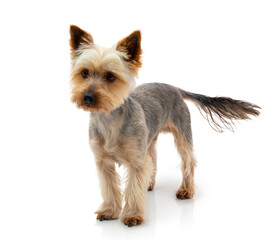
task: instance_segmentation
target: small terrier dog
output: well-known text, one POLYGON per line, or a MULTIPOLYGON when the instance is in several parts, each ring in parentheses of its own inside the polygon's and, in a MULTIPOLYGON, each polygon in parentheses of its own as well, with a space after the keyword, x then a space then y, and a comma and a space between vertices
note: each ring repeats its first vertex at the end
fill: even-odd
POLYGON ((184 100, 192 101, 206 117, 211 126, 220 132, 224 128, 232 130, 233 120, 250 119, 248 115, 259 116, 259 107, 248 102, 236 100, 225 97, 212 97, 191 93, 170 85, 159 83, 144 84, 135 88, 135 78, 141 65, 141 31, 135 31, 110 48, 101 47, 95 44, 91 35, 77 26, 70 25, 70 40, 72 67, 71 73, 72 101, 79 108, 91 112, 89 131, 90 145, 95 156, 100 182, 103 202, 96 214, 100 221, 119 218, 122 207, 122 195, 120 187, 120 178, 115 169, 115 163, 122 164, 127 168, 127 182, 124 194, 125 204, 122 212, 121 221, 129 227, 141 224, 144 220, 144 210, 147 191, 154 190, 156 171, 156 152, 155 145, 160 132, 169 132, 173 134, 176 146, 182 160, 181 168, 183 177, 181 185, 176 193, 177 199, 188 199, 193 197, 195 191, 194 186, 194 169, 196 165, 196 160, 193 153, 193 146, 190 115, 188 108, 184 100))

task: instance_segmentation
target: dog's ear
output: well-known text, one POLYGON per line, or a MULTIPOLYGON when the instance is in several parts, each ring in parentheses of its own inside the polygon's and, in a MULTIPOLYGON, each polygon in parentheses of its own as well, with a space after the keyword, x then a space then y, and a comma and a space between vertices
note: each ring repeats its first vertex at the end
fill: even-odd
POLYGON ((74 25, 71 25, 70 28, 70 44, 71 48, 73 51, 78 49, 80 45, 85 44, 92 44, 93 42, 93 38, 90 34, 78 27, 74 25))
POLYGON ((116 50, 121 51, 126 53, 128 58, 126 59, 125 60, 129 62, 131 67, 134 68, 134 67, 138 68, 141 67, 141 52, 142 54, 141 45, 141 33, 138 29, 137 31, 135 31, 128 36, 121 40, 117 43, 116 50))

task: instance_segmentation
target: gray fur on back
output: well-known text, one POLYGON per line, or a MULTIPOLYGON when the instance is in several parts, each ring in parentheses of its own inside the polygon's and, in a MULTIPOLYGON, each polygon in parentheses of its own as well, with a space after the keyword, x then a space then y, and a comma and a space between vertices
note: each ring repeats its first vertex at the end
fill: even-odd
MULTIPOLYGON (((190 114, 179 89, 170 85, 159 83, 149 83, 138 86, 129 96, 123 105, 112 111, 110 115, 106 115, 103 113, 92 113, 91 118, 90 131, 98 134, 103 135, 101 128, 97 125, 103 124, 102 128, 104 128, 109 131, 117 131, 117 129, 113 129, 109 130, 113 124, 114 121, 119 121, 123 118, 123 123, 119 130, 119 137, 127 137, 132 136, 137 138, 144 149, 148 147, 152 140, 156 137, 163 126, 170 121, 173 121, 176 126, 184 135, 186 140, 192 141, 190 119, 190 114)), ((109 136, 103 136, 106 141, 109 136)))
MULTIPOLYGON (((170 85, 159 83, 150 83, 138 86, 135 91, 129 96, 136 100, 141 106, 144 112, 145 118, 146 123, 149 130, 148 142, 153 139, 164 125, 171 120, 173 120, 179 117, 179 106, 182 104, 181 113, 183 117, 185 115, 185 105, 186 105, 180 92, 177 88, 170 85)), ((187 113, 189 114, 189 110, 187 113)))

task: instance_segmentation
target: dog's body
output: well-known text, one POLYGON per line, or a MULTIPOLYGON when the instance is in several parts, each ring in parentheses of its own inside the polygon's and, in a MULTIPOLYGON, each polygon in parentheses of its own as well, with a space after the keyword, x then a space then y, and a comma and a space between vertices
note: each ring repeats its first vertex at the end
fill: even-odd
POLYGON ((79 107, 91 112, 90 129, 89 127, 90 145, 95 155, 101 186, 101 190, 104 201, 97 213, 97 219, 105 220, 115 219, 119 217, 122 207, 122 195, 120 189, 120 179, 115 169, 115 163, 122 164, 127 167, 127 185, 124 193, 125 199, 125 204, 122 214, 122 221, 129 226, 139 225, 144 219, 144 204, 147 190, 154 190, 156 171, 156 151, 155 146, 159 132, 171 132, 174 137, 175 143, 182 160, 181 168, 183 177, 181 185, 177 191, 176 196, 180 199, 192 198, 194 194, 194 169, 196 162, 193 151, 190 114, 184 99, 192 101, 207 114, 209 122, 220 132, 223 128, 216 120, 216 118, 220 120, 226 128, 231 128, 231 123, 226 120, 248 119, 250 115, 258 116, 257 106, 249 103, 222 97, 212 98, 198 94, 194 94, 166 84, 154 83, 144 84, 133 90, 133 80, 141 63, 140 32, 136 31, 119 42, 116 47, 109 49, 100 48, 94 44, 92 36, 86 32, 75 26, 71 26, 70 32, 71 36, 70 44, 72 48, 72 77, 73 91, 72 100, 79 107))
MULTIPOLYGON (((99 138, 103 138, 106 143, 110 142, 110 136, 114 135, 114 133, 117 133, 118 137, 115 143, 115 136, 113 142, 117 145, 121 144, 122 139, 128 139, 131 137, 143 142, 141 144, 143 149, 147 149, 150 144, 157 136, 159 132, 163 130, 169 123, 175 121, 175 125, 183 132, 185 131, 185 136, 191 143, 191 134, 190 115, 188 109, 178 88, 166 84, 154 83, 139 85, 129 96, 122 106, 114 110, 108 115, 104 113, 92 113, 91 116, 90 132, 99 138)), ((111 149, 110 145, 107 149, 111 149)))

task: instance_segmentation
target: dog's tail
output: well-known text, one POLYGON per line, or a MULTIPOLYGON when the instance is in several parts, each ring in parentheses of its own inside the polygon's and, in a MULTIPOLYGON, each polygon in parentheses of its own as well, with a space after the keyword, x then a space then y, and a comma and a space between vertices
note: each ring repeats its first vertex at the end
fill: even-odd
POLYGON ((196 94, 179 89, 184 99, 192 101, 199 109, 202 115, 206 118, 210 125, 213 129, 219 132, 223 132, 224 128, 228 129, 233 132, 234 128, 234 120, 243 120, 250 119, 250 116, 257 116, 261 113, 259 111, 260 107, 254 104, 245 101, 237 100, 232 99, 227 97, 210 97, 200 94, 196 94))

